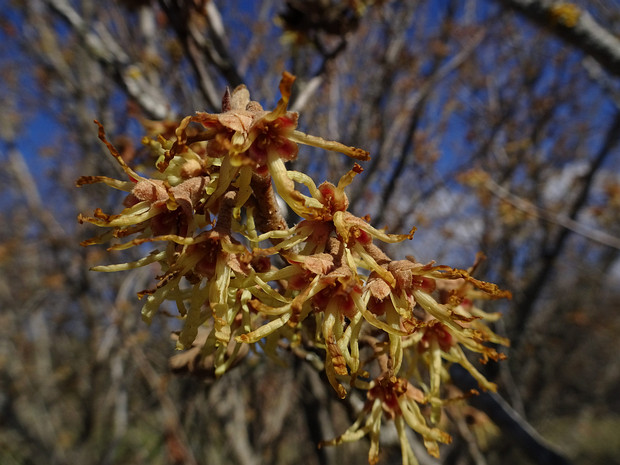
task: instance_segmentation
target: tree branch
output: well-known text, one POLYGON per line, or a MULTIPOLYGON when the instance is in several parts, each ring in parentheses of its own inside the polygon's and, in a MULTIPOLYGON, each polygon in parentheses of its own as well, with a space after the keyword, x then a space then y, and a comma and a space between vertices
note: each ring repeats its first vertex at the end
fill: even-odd
POLYGON ((575 220, 572 215, 561 214, 552 212, 542 208, 519 196, 514 194, 490 178, 484 179, 484 187, 491 193, 495 195, 519 210, 553 224, 559 225, 564 229, 603 245, 620 250, 620 238, 617 237, 600 230, 592 228, 587 225, 575 220))
POLYGON ((121 45, 117 43, 102 25, 92 25, 87 23, 71 5, 67 0, 42 0, 46 5, 60 16, 74 31, 80 38, 83 45, 95 60, 112 70, 116 80, 123 88, 131 98, 135 100, 150 118, 161 120, 171 116, 171 109, 161 90, 148 82, 143 71, 126 53, 121 45))
POLYGON ((609 72, 620 77, 620 40, 598 23, 594 19, 589 13, 573 4, 546 0, 498 0, 505 6, 521 13, 528 19, 549 30, 568 43, 595 59, 609 72))
MULTIPOLYGON (((375 220, 375 224, 380 225, 383 221, 385 212, 390 201, 405 167, 405 163, 413 151, 414 135, 422 115, 423 105, 430 94, 435 90, 437 85, 452 72, 463 64, 471 55, 484 37, 484 31, 480 31, 462 50, 436 69, 430 78, 421 87, 419 91, 411 95, 404 104, 409 121, 407 127, 404 131, 401 125, 394 124, 381 147, 380 153, 385 153, 401 131, 405 134, 405 141, 401 148, 398 159, 385 188, 381 194, 381 205, 375 220)), ((369 167, 370 173, 375 170, 376 165, 369 167)), ((374 164, 378 161, 380 157, 375 157, 374 164)))
MULTIPOLYGON (((577 226, 581 228, 576 221, 578 214, 585 204, 590 193, 595 177, 604 161, 618 142, 620 138, 620 112, 618 112, 608 129, 601 147, 591 163, 588 171, 583 177, 581 187, 576 199, 569 209, 562 228, 556 237, 548 237, 548 245, 542 244, 541 258, 542 264, 535 276, 523 291, 516 305, 518 310, 512 340, 514 348, 520 342, 526 325, 534 309, 534 304, 545 287, 551 271, 565 244, 570 232, 577 226)), ((610 235, 605 245, 612 246, 617 245, 617 239, 613 238, 615 243, 609 243, 610 235)), ((601 233, 597 239, 601 243, 601 233)), ((587 236, 592 239, 592 233, 587 236)))
MULTIPOLYGON (((515 444, 537 464, 542 465, 570 465, 570 461, 555 451, 535 429, 522 417, 498 394, 487 392, 483 392, 476 396, 471 397, 467 402, 483 412, 501 429, 503 436, 515 444)), ((478 383, 461 365, 453 364, 450 368, 450 375, 452 380, 461 390, 466 391, 478 388, 478 383)))

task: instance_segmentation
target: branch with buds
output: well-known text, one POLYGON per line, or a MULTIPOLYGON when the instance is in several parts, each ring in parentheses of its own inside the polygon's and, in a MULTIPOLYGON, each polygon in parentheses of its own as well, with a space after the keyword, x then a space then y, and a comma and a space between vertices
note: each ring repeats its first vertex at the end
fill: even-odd
POLYGON ((99 136, 127 175, 126 181, 91 175, 78 179, 77 186, 99 183, 127 192, 123 212, 108 215, 97 208, 92 216, 79 215, 79 221, 107 228, 106 233, 84 242, 83 246, 113 241, 112 250, 121 250, 152 242, 158 248, 135 262, 94 267, 105 272, 128 270, 157 263, 161 269, 156 285, 139 293, 144 302, 141 315, 149 323, 167 300, 175 305, 183 325, 177 337, 177 349, 210 358, 218 377, 252 350, 277 359, 283 340, 289 348, 311 346, 324 350, 323 368, 333 389, 343 399, 351 389, 365 390, 367 402, 358 419, 343 435, 321 445, 333 445, 370 436, 369 464, 378 463, 379 433, 383 420, 394 420, 400 439, 404 464, 417 463, 406 437, 406 425, 421 435, 429 454, 439 456, 439 443, 450 443, 451 437, 437 426, 444 406, 455 398, 444 398, 448 364, 460 363, 478 382, 481 389, 496 390, 466 357, 465 351, 479 353, 483 362, 502 358, 489 344, 509 344, 486 326, 499 316, 481 311, 476 301, 510 297, 509 293, 471 276, 472 270, 461 270, 431 263, 418 263, 412 258, 392 260, 376 243, 396 243, 413 238, 413 228, 409 234, 388 234, 349 212, 345 189, 363 169, 357 162, 335 185, 327 181, 317 186, 307 174, 287 169, 286 162, 297 157, 300 144, 340 152, 358 161, 369 160, 368 152, 297 131, 298 114, 287 110, 294 77, 285 72, 280 83, 281 98, 274 110, 266 112, 243 85, 225 94, 220 114, 199 113, 185 117, 174 131, 143 140, 156 157, 154 174, 142 176, 127 165, 99 125, 99 136), (275 192, 301 220, 291 228, 285 223, 276 200, 275 192))

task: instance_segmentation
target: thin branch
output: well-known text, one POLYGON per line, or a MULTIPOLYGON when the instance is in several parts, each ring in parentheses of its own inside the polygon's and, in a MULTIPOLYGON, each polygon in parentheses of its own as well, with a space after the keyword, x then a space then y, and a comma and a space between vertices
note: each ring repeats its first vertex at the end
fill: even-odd
POLYGON ((347 40, 343 37, 338 45, 330 52, 323 54, 323 59, 321 65, 310 80, 301 88, 301 90, 293 99, 290 106, 292 111, 302 111, 303 109, 318 90, 325 78, 329 64, 339 56, 347 47, 347 40))
MULTIPOLYGON (((516 305, 519 311, 515 316, 514 333, 512 340, 514 348, 521 341, 524 329, 534 309, 534 305, 545 286, 552 270, 571 232, 576 228, 581 231, 583 229, 575 220, 585 204, 590 192, 595 177, 602 164, 612 151, 620 138, 620 112, 618 112, 608 129, 601 147, 591 163, 588 172, 583 177, 579 192, 574 202, 570 207, 567 215, 563 222, 572 228, 563 227, 556 237, 548 238, 548 246, 543 244, 541 252, 541 265, 533 278, 520 296, 516 305)), ((608 246, 617 246, 617 238, 594 234, 598 241, 605 240, 608 246)), ((593 231, 586 231, 591 237, 593 231)))
MULTIPOLYGON (((318 444, 327 438, 335 437, 336 435, 329 414, 327 407, 330 401, 327 390, 330 386, 321 379, 320 373, 316 371, 312 365, 308 363, 296 363, 295 368, 299 372, 295 374, 300 377, 303 388, 303 393, 300 397, 309 434, 313 443, 318 444)), ((315 448, 316 457, 319 463, 324 464, 333 464, 337 463, 337 457, 334 448, 315 448)))
POLYGON ((116 81, 120 84, 130 97, 136 101, 149 117, 160 120, 172 116, 170 106, 164 97, 161 89, 155 87, 145 78, 145 74, 138 64, 134 63, 119 44, 112 37, 102 24, 91 25, 87 23, 71 5, 67 0, 43 0, 46 5, 60 16, 75 32, 83 45, 96 60, 113 71, 116 81))
POLYGON ((608 95, 609 95, 614 104, 616 109, 620 110, 620 92, 614 87, 613 82, 615 79, 611 78, 608 74, 605 74, 601 65, 591 57, 587 57, 582 61, 582 65, 588 74, 589 77, 608 95))
POLYGON ((603 245, 620 250, 620 238, 611 235, 603 231, 597 230, 577 221, 565 214, 558 214, 542 208, 519 196, 511 192, 488 177, 483 184, 488 191, 505 201, 517 209, 530 215, 548 222, 562 227, 581 236, 603 245))
POLYGON ((244 407, 244 401, 243 397, 244 393, 240 388, 244 384, 240 373, 236 372, 229 372, 225 380, 219 380, 211 394, 213 396, 210 400, 213 404, 213 413, 219 418, 223 425, 223 433, 227 440, 227 444, 235 459, 235 463, 242 465, 258 465, 260 462, 260 457, 252 442, 247 426, 247 413, 244 407))
MULTIPOLYGON (((503 436, 519 447, 535 464, 544 465, 570 465, 570 461, 558 453, 543 437, 498 394, 488 392, 484 392, 469 399, 471 405, 487 414, 496 425, 501 429, 503 436)), ((476 381, 461 365, 453 364, 450 369, 450 375, 453 382, 462 390, 466 392, 479 387, 476 381)))
MULTIPOLYGON (((417 91, 410 95, 402 106, 401 114, 407 116, 413 113, 416 109, 431 93, 441 81, 458 68, 468 59, 482 41, 485 35, 485 31, 479 31, 470 42, 465 45, 463 49, 440 67, 436 71, 417 91)), ((404 122, 401 118, 401 121, 396 121, 392 124, 386 137, 380 148, 379 153, 387 153, 395 145, 395 141, 403 131, 404 122)))
POLYGON ((207 1, 205 8, 205 13, 209 26, 211 41, 206 43, 202 48, 205 53, 217 53, 217 55, 213 55, 213 62, 216 64, 231 86, 236 86, 245 82, 237 68, 237 67, 227 44, 225 31, 222 19, 214 1, 207 1))
MULTIPOLYGON (((381 205, 374 223, 380 225, 387 210, 387 206, 396 188, 396 184, 402 173, 407 159, 411 154, 413 146, 413 136, 418 126, 422 113, 423 103, 440 82, 465 62, 482 40, 484 36, 484 31, 480 31, 461 51, 437 69, 430 79, 416 92, 407 99, 404 106, 404 114, 410 115, 408 126, 404 132, 405 138, 399 157, 385 188, 381 196, 381 205)), ((379 153, 385 153, 394 142, 403 129, 401 125, 394 124, 390 130, 379 153)), ((375 172, 375 166, 370 166, 368 171, 375 172)), ((378 162, 379 157, 375 157, 374 165, 378 162)))
POLYGON ((214 80, 210 74, 207 64, 209 60, 217 66, 221 60, 213 56, 213 52, 206 42, 206 39, 198 29, 191 24, 190 13, 187 9, 188 5, 183 5, 173 0, 160 0, 159 4, 165 14, 177 37, 185 50, 189 63, 192 68, 196 78, 198 86, 207 106, 214 110, 219 109, 221 97, 214 84, 214 80))
POLYGON ((175 403, 166 389, 166 386, 161 375, 157 372, 148 359, 141 345, 133 343, 129 348, 138 368, 152 391, 156 394, 161 407, 163 426, 166 443, 171 462, 176 464, 193 465, 199 465, 193 453, 181 422, 179 412, 175 403))
POLYGON ((13 141, 6 142, 7 150, 7 156, 9 161, 9 165, 18 183, 26 201, 28 208, 31 212, 33 218, 38 218, 48 232, 50 238, 57 239, 61 239, 69 236, 63 227, 54 216, 51 210, 43 205, 43 201, 36 181, 23 155, 16 145, 13 141))

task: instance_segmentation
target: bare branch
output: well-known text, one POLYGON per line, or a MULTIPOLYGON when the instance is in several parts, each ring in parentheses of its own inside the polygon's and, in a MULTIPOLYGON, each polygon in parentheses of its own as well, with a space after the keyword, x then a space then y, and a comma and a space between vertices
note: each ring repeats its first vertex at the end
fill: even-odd
MULTIPOLYGON (((484 31, 480 31, 462 50, 437 69, 428 81, 415 93, 410 96, 405 103, 403 113, 409 120, 407 128, 403 128, 404 120, 399 125, 396 121, 388 133, 382 146, 381 153, 388 152, 400 133, 406 134, 404 143, 401 149, 398 161, 382 194, 382 203, 375 220, 379 225, 383 220, 387 205, 390 200, 405 166, 405 162, 412 150, 413 136, 418 125, 422 110, 422 104, 441 81, 457 68, 463 64, 481 42, 484 36, 484 31)), ((379 157, 376 157, 374 163, 378 163, 379 157)), ((369 170, 374 171, 374 165, 369 170)))
POLYGON ((597 61, 590 57, 586 57, 582 62, 582 65, 592 80, 598 84, 610 97, 617 109, 620 109, 620 93, 613 87, 612 83, 613 79, 609 75, 604 73, 604 68, 597 61))
POLYGON ((523 14, 530 20, 548 29, 567 42, 595 59, 609 72, 620 77, 620 40, 598 23, 594 19, 587 11, 578 7, 574 4, 547 0, 499 0, 504 5, 523 14))
MULTIPOLYGON (((541 246, 541 258, 542 264, 529 284, 524 290, 519 299, 515 325, 517 337, 512 338, 514 347, 521 342, 523 331, 532 313, 536 302, 550 276, 550 271, 557 261, 570 234, 568 234, 576 228, 583 231, 575 220, 588 199, 594 179, 605 159, 611 154, 620 137, 620 113, 617 113, 606 133, 601 147, 591 163, 588 171, 583 177, 576 199, 568 209, 567 218, 562 220, 565 224, 572 226, 572 228, 564 228, 560 230, 556 237, 549 238, 548 243, 541 246)), ((599 241, 603 239, 617 245, 618 239, 600 235, 595 235, 599 241)), ((591 231, 588 236, 592 236, 591 231)))
MULTIPOLYGON (((532 459, 533 463, 543 465, 570 465, 570 461, 555 451, 533 427, 522 417, 498 394, 489 392, 484 392, 470 398, 469 403, 486 413, 497 426, 501 429, 504 436, 517 445, 532 459)), ((478 387, 474 378, 461 367, 455 364, 450 367, 451 378, 460 389, 467 391, 478 387)))
POLYGON ((497 196, 519 210, 535 217, 540 218, 546 221, 560 226, 577 234, 603 245, 611 247, 620 250, 620 238, 611 235, 599 230, 590 227, 572 218, 565 214, 558 214, 537 206, 525 199, 512 193, 506 188, 498 184, 489 177, 484 180, 484 186, 491 193, 497 196))
POLYGON ((346 49, 347 43, 346 39, 343 38, 339 44, 330 52, 323 55, 323 60, 321 65, 314 75, 302 88, 292 103, 291 106, 292 111, 302 111, 312 97, 317 92, 324 80, 327 70, 328 65, 334 60, 346 49))
POLYGON ((132 62, 130 58, 102 24, 92 25, 88 24, 70 4, 67 0, 42 0, 49 8, 57 13, 74 31, 81 39, 82 44, 95 59, 112 70, 115 78, 131 98, 136 101, 149 117, 157 119, 165 119, 173 116, 170 105, 166 100, 161 89, 154 87, 145 77, 145 73, 138 64, 132 62))
POLYGON ((34 217, 39 219, 48 232, 51 237, 57 239, 68 237, 68 235, 63 227, 57 220, 49 209, 44 206, 38 185, 22 153, 12 140, 7 143, 7 154, 10 166, 24 196, 27 205, 34 217))

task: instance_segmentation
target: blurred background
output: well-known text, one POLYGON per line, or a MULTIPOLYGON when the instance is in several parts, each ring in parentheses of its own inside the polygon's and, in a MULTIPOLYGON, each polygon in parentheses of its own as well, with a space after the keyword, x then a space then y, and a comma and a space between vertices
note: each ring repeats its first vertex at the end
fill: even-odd
MULTIPOLYGON (((83 248, 78 242, 96 234, 94 227, 77 225, 77 212, 119 211, 121 197, 101 186, 74 187, 78 175, 122 176, 97 134, 96 118, 128 162, 139 164, 145 155, 140 139, 160 121, 176 122, 197 110, 218 112, 225 88, 244 83, 267 110, 277 103, 279 78, 285 69, 297 76, 291 108, 300 112, 300 130, 370 150, 372 157, 349 191, 353 212, 396 234, 418 227, 414 240, 390 248, 391 255, 468 268, 479 251, 488 257, 475 275, 512 291, 513 300, 492 303, 505 316, 495 331, 512 339, 506 361, 486 368, 506 402, 573 464, 620 464, 620 3, 616 0, 576 0, 572 3, 537 0, 444 0, 422 1, 356 0, 1 0, 0 5, 0 265, 0 464, 366 464, 367 444, 317 450, 316 442, 342 434, 361 405, 358 398, 342 403, 310 368, 292 357, 284 367, 254 356, 214 383, 208 372, 199 377, 172 374, 169 361, 175 354, 170 334, 172 320, 162 315, 149 327, 141 321, 137 292, 152 285, 155 270, 102 274, 87 271, 93 265, 128 261, 129 252, 108 254, 102 246, 83 248)), ((440 461, 420 454, 421 464, 500 464, 558 463, 527 455, 508 433, 472 413, 455 427, 453 444, 443 448, 440 461)), ((305 147, 292 165, 319 180, 337 180, 353 163, 340 154, 320 152, 305 147)), ((398 442, 386 431, 381 464, 400 463, 398 442)))

